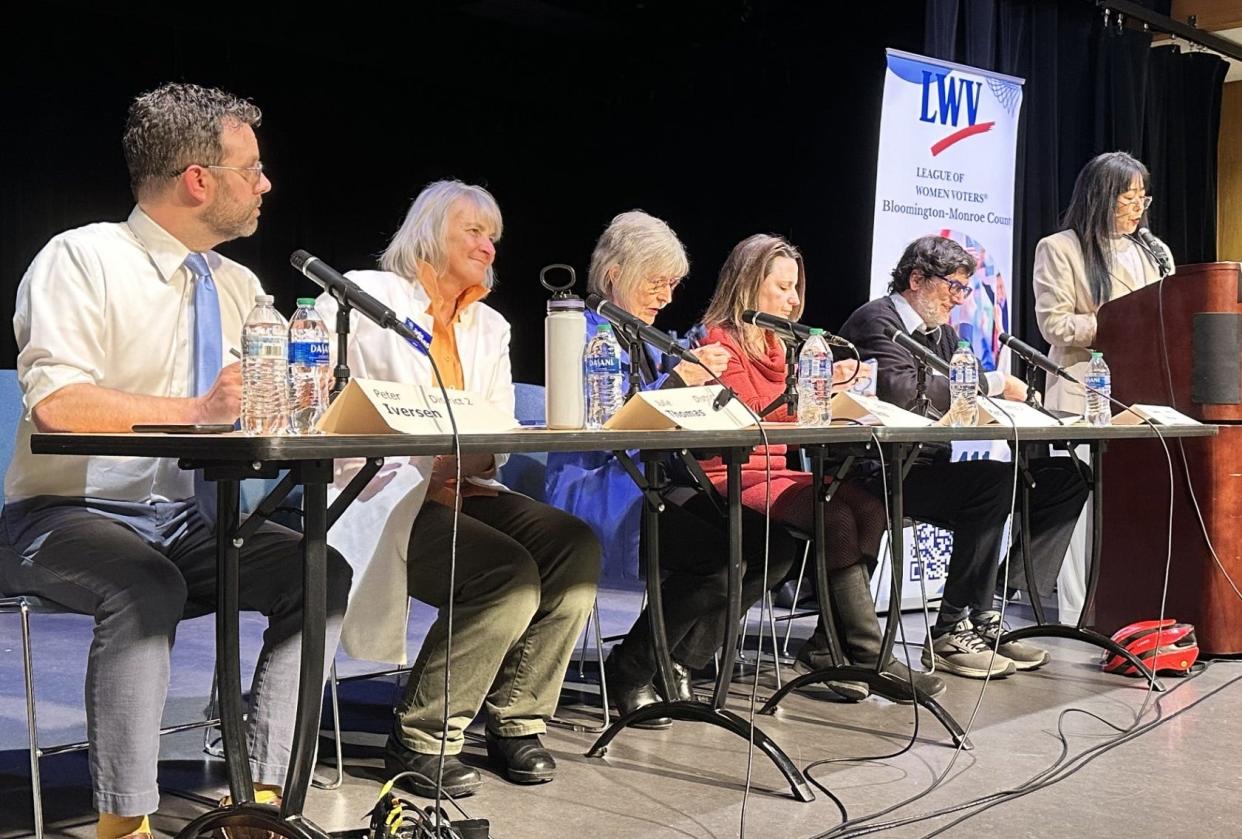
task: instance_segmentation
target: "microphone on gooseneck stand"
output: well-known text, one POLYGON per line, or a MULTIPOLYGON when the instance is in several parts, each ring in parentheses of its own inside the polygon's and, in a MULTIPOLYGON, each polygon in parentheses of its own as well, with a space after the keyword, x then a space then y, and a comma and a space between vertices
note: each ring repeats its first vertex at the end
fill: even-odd
POLYGON ((1034 348, 1006 332, 1001 332, 998 337, 1000 341, 1027 362, 1045 371, 1075 384, 1079 384, 1078 380, 1063 367, 1058 365, 1045 355, 1034 348))
POLYGON ((426 346, 421 336, 411 329, 389 308, 337 271, 306 251, 299 249, 289 256, 291 265, 325 290, 341 304, 354 308, 382 328, 391 330, 426 352, 426 346))
MULTIPOLYGON (((713 401, 713 410, 720 411, 735 395, 731 389, 723 384, 700 359, 669 334, 650 325, 595 293, 589 293, 586 299, 587 307, 612 323, 623 334, 634 340, 649 344, 667 355, 671 355, 685 362, 696 365, 707 371, 713 381, 723 388, 713 401)), ((631 364, 637 364, 637 358, 631 358, 631 364)))
POLYGON ((895 343, 905 349, 927 367, 944 376, 949 377, 949 364, 933 352, 929 348, 918 342, 904 332, 893 327, 888 327, 885 332, 886 336, 895 343))
MULTIPOLYGON (((770 314, 749 309, 743 311, 741 319, 745 323, 769 330, 786 339, 801 342, 806 340, 812 335, 812 327, 798 322, 770 314)), ((828 331, 823 329, 823 337, 830 344, 853 348, 853 344, 847 340, 828 331)))

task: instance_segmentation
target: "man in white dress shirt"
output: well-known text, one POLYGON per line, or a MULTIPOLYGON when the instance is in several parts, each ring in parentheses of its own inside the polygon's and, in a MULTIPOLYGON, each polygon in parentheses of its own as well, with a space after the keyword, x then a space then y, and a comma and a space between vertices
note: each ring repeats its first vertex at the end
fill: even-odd
MULTIPOLYGON (((0 516, 0 591, 39 595, 95 618, 85 689, 90 763, 100 839, 151 834, 148 815, 157 809, 158 732, 168 686, 170 652, 179 620, 214 609, 216 552, 211 501, 201 508, 193 476, 171 459, 33 456, 28 442, 32 432, 126 432, 135 424, 235 423, 240 413, 241 366, 227 357, 262 286, 250 270, 212 251, 217 244, 255 233, 263 196, 272 187, 263 170, 253 126, 261 119, 258 107, 224 92, 187 84, 169 84, 137 98, 131 106, 123 142, 136 205, 126 222, 92 224, 56 235, 36 256, 18 289, 14 325, 19 351, 17 366, 26 408, 5 482, 6 504, 0 516)), ((258 801, 275 801, 287 771, 297 693, 302 599, 298 534, 265 523, 241 550, 240 605, 270 618, 250 695, 249 746, 258 801)), ((335 651, 350 582, 350 569, 336 552, 329 552, 327 656, 335 651)))

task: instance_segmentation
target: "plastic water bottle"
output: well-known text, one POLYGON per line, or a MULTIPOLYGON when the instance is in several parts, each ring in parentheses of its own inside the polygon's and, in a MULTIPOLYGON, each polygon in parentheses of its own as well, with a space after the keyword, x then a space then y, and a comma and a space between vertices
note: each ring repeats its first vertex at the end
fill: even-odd
POLYGON ((800 426, 826 426, 831 423, 832 369, 833 356, 824 338, 822 329, 814 328, 800 351, 798 367, 798 405, 797 418, 800 426))
POLYGON ((256 304, 243 326, 242 335, 242 363, 243 385, 241 415, 242 430, 247 434, 260 435, 279 435, 287 432, 289 425, 288 400, 288 325, 273 305, 273 297, 269 295, 256 295, 256 304))
POLYGON ((1106 426, 1110 424, 1112 415, 1110 403, 1107 397, 1111 395, 1111 372, 1104 360, 1102 353, 1093 351, 1085 379, 1087 388, 1085 420, 1089 426, 1106 426))
POLYGON ((324 322, 316 311, 314 298, 298 298, 298 308, 291 319, 288 336, 288 368, 290 388, 290 432, 296 434, 318 434, 317 422, 327 408, 331 377, 329 349, 330 335, 324 322))
POLYGON ((978 378, 978 365, 967 341, 961 340, 950 362, 950 427, 972 427, 977 425, 978 417, 977 400, 978 378))
POLYGON ((623 399, 620 347, 609 323, 597 325, 597 332, 587 345, 584 360, 587 406, 586 427, 594 429, 601 428, 622 405, 623 399))

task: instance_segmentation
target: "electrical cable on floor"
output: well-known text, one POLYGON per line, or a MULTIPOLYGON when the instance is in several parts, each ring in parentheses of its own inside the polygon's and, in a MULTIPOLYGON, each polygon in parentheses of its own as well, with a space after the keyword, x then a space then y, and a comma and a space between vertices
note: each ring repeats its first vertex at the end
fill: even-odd
MULTIPOLYGON (((1162 433, 1157 426, 1149 421, 1144 421, 1155 433, 1165 451, 1169 478, 1169 504, 1165 572, 1163 581, 1160 614, 1160 621, 1163 622, 1167 595, 1172 556, 1172 526, 1174 491, 1173 463, 1171 453, 1162 433)), ((948 814, 940 811, 933 811, 933 813, 910 817, 885 823, 870 825, 863 828, 845 833, 833 833, 832 836, 859 836, 903 826, 948 814)), ((1148 680, 1144 700, 1132 723, 1110 742, 1115 745, 1130 737, 1135 731, 1146 730, 1141 724, 1155 691, 1154 673, 1153 678, 1148 680)), ((947 808, 949 813, 975 806, 1009 794, 1004 792, 991 794, 966 803, 947 808)), ((1068 708, 1061 712, 1058 718, 1058 732, 1062 732, 1062 721, 1068 713, 1081 713, 1104 721, 1100 717, 1084 709, 1068 708)), ((947 773, 947 769, 939 779, 924 792, 907 801, 888 809, 883 815, 924 796, 936 788, 947 773)), ((1064 760, 1064 754, 1067 749, 1067 745, 1061 757, 1048 769, 1036 776, 1037 778, 1050 773, 1064 760)), ((1109 400, 1127 409, 1128 407, 1108 395, 1109 400)), ((1105 722, 1111 727, 1119 728, 1113 724, 1105 722)), ((1107 749, 1112 747, 1108 744, 1103 744, 1107 749)), ((958 757, 955 752, 954 761, 958 757)))
POLYGON ((1162 704, 1174 693, 1206 671, 1208 666, 1226 662, 1208 662, 1178 685, 1163 694, 1156 700, 1157 718, 1138 728, 1123 728, 1095 714, 1075 708, 1065 709, 1059 717, 1057 735, 1062 744, 1062 753, 1054 763, 1018 787, 989 795, 927 816, 933 818, 974 807, 978 809, 930 833, 927 837, 938 835, 990 808, 1051 786, 1070 777, 1097 757, 1171 720, 1242 680, 1242 676, 1236 677, 1167 717, 1162 716, 1162 704), (1057 773, 1068 752, 1068 739, 1063 730, 1063 718, 1070 713, 1083 713, 1120 732, 1119 736, 1085 750, 1072 758, 1069 765, 1055 777, 1048 777, 1057 773))
MULTIPOLYGON (((857 826, 881 817, 921 799, 932 792, 945 782, 969 740, 987 689, 991 682, 993 665, 997 656, 1003 629, 1007 601, 1002 599, 999 620, 1001 627, 993 643, 988 670, 962 735, 947 766, 926 789, 908 798, 870 814, 843 823, 834 828, 816 835, 813 839, 835 839, 839 837, 863 835, 871 830, 850 830, 857 826)), ((1018 483, 1020 474, 1020 460, 1017 455, 1020 442, 1018 428, 1015 421, 1001 410, 1002 415, 1007 418, 1014 433, 1014 475, 1011 492, 1010 519, 1016 509, 1018 483)), ((1005 547, 1005 587, 1008 582, 1009 557, 1012 549, 1011 541, 1005 547)), ((981 396, 991 402, 991 398, 979 392, 981 396)), ((897 566, 894 561, 893 572, 897 573, 897 566)))
MULTIPOLYGON (((804 777, 834 802, 841 814, 843 824, 849 821, 848 811, 843 802, 822 783, 813 777, 812 770, 821 766, 839 763, 851 763, 890 759, 900 756, 912 748, 918 737, 920 723, 919 702, 912 701, 914 717, 912 734, 904 746, 893 752, 884 755, 823 759, 808 764, 803 770, 804 777)), ((885 522, 891 522, 891 513, 888 502, 887 469, 881 445, 877 436, 872 431, 871 440, 879 456, 882 490, 886 515, 885 522)), ((895 545, 890 537, 886 554, 880 557, 879 576, 882 580, 886 561, 891 574, 897 566, 895 560, 895 545)), ((909 679, 912 695, 916 694, 908 648, 905 641, 904 622, 899 622, 898 628, 901 635, 907 666, 910 671, 909 679)), ((926 595, 924 590, 924 604, 926 595)))

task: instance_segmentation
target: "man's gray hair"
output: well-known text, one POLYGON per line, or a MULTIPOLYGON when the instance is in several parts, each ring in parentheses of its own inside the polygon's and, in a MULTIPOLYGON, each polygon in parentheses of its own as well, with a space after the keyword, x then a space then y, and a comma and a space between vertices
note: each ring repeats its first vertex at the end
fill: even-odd
POLYGON ((596 243, 591 259, 588 277, 588 290, 611 300, 617 300, 619 296, 633 296, 639 285, 652 279, 665 277, 680 279, 689 272, 689 263, 684 246, 667 223, 640 210, 632 210, 615 216, 596 243))
MULTIPOLYGON (((503 229, 503 221, 497 202, 488 190, 479 186, 466 184, 458 180, 443 180, 431 183, 422 190, 412 204, 403 223, 381 256, 380 265, 382 269, 409 279, 419 278, 419 261, 428 262, 439 275, 447 268, 447 259, 444 252, 448 214, 454 203, 463 199, 472 205, 487 228, 487 233, 493 242, 500 240, 503 229)), ((495 284, 494 267, 488 266, 484 286, 490 290, 495 284)))
POLYGON ((261 110, 250 102, 218 89, 183 83, 169 83, 137 97, 130 106, 123 142, 125 156, 135 199, 168 182, 193 164, 207 166, 223 164, 222 132, 227 127, 238 125, 257 126, 261 119, 261 110))

